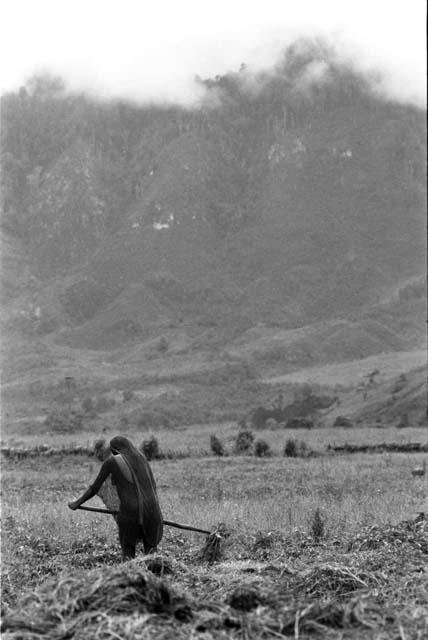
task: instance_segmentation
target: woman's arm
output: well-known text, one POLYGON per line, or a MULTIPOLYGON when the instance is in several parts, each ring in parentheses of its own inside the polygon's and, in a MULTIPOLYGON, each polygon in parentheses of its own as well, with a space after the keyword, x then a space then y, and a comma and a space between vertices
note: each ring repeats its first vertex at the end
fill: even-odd
POLYGON ((75 510, 79 507, 85 502, 97 494, 101 486, 110 474, 112 470, 112 457, 109 457, 103 464, 95 480, 81 497, 76 500, 69 503, 68 505, 70 509, 75 510))

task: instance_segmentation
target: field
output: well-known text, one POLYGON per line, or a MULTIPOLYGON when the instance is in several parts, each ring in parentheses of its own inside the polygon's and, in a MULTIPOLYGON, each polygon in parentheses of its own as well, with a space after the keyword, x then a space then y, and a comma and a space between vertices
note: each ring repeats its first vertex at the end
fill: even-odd
MULTIPOLYGON (((3 460, 3 572, 4 638, 215 638, 304 637, 422 639, 428 631, 428 522, 417 513, 428 510, 426 476, 412 477, 411 470, 422 463, 421 455, 403 453, 335 455, 326 451, 327 444, 349 442, 426 441, 426 428, 398 429, 320 429, 290 433, 279 430, 266 430, 255 433, 270 443, 273 455, 264 458, 231 454, 236 425, 228 424, 156 432, 162 448, 186 453, 186 457, 152 461, 164 518, 214 531, 223 522, 222 554, 212 565, 201 555, 205 536, 167 527, 157 555, 150 558, 139 554, 136 560, 122 565, 114 520, 110 516, 70 511, 65 504, 79 495, 93 479, 100 463, 88 456, 63 454, 3 460), (282 450, 287 437, 302 439, 318 455, 302 458, 283 457, 282 450), (225 443, 229 455, 222 457, 209 456, 209 433, 216 433, 225 443)), ((129 433, 136 442, 145 435, 129 433)), ((81 435, 79 441, 90 440, 90 433, 81 435)), ((70 435, 58 444, 72 443, 70 435)), ((92 504, 102 506, 98 498, 92 504)))

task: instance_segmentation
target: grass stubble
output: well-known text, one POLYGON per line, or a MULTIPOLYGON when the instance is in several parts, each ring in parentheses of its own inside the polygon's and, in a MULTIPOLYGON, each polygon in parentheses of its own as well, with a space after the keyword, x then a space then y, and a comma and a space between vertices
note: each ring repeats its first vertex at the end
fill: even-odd
POLYGON ((311 637, 421 640, 428 636, 428 519, 416 515, 426 495, 426 478, 412 478, 410 470, 414 457, 404 454, 375 454, 294 460, 282 458, 257 459, 244 456, 182 460, 163 460, 152 463, 165 517, 213 530, 223 523, 221 546, 211 558, 203 554, 204 537, 167 528, 157 556, 139 556, 133 561, 121 564, 115 524, 112 517, 68 511, 65 503, 80 492, 98 469, 86 456, 53 456, 48 464, 40 458, 3 461, 2 558, 2 638, 144 639, 149 638, 302 638, 311 637))

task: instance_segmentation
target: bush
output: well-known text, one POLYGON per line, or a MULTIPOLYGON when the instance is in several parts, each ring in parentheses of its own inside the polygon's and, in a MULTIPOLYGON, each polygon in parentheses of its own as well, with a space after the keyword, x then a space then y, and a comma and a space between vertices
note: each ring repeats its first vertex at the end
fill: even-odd
POLYGON ((71 319, 75 321, 83 321, 92 318, 111 298, 111 294, 104 287, 94 280, 86 279, 79 282, 74 283, 61 293, 60 300, 64 310, 71 319))
POLYGON ((278 426, 278 422, 274 419, 276 418, 269 418, 266 420, 265 427, 266 429, 270 429, 272 430, 277 428, 278 426))
POLYGON ((307 457, 311 455, 311 452, 306 443, 293 438, 286 439, 286 442, 284 448, 284 456, 291 457, 307 457))
POLYGON ((238 432, 235 442, 235 453, 249 453, 252 448, 254 440, 254 434, 249 430, 243 429, 238 432))
POLYGON ((147 440, 144 440, 140 447, 141 452, 144 454, 149 461, 156 459, 160 457, 160 449, 158 440, 155 436, 151 436, 151 438, 147 440))
POLYGON ((262 457, 269 456, 271 453, 269 444, 264 440, 263 439, 259 439, 255 442, 254 449, 254 454, 258 457, 262 457))
POLYGON ((397 424, 397 428, 407 428, 410 426, 409 422, 409 418, 408 414, 403 414, 400 419, 399 423, 397 424))
POLYGON ((166 337, 165 336, 161 336, 157 344, 156 349, 160 352, 162 353, 167 351, 169 347, 169 343, 166 337))
POLYGON ((395 382, 391 390, 391 393, 394 394, 399 392, 405 388, 407 384, 407 379, 405 375, 406 374, 401 374, 397 380, 395 382))
POLYGON ((55 409, 46 416, 45 423, 49 430, 62 433, 71 433, 79 430, 83 427, 84 414, 78 411, 65 409, 55 409))
POLYGON ((312 420, 308 418, 301 418, 297 417, 295 418, 289 418, 286 422, 285 427, 288 429, 311 429, 315 426, 312 420))
POLYGON ((271 416, 271 412, 261 406, 257 407, 252 413, 251 418, 251 422, 253 426, 257 429, 261 429, 265 427, 267 421, 271 416))
POLYGON ((313 391, 311 386, 307 383, 303 383, 295 392, 295 401, 300 402, 304 402, 308 400, 313 394, 313 391))
POLYGON ((284 455, 288 457, 298 457, 298 449, 297 440, 292 438, 288 438, 290 439, 287 439, 284 448, 284 455))
POLYGON ((94 451, 94 455, 99 461, 103 462, 110 454, 110 449, 106 442, 105 438, 100 438, 95 441, 93 447, 94 451))
POLYGON ((124 390, 122 394, 122 395, 123 402, 128 402, 132 400, 134 396, 134 394, 132 390, 124 390))
POLYGON ((344 416, 337 416, 337 417, 333 425, 335 427, 339 427, 352 428, 353 424, 350 419, 344 416))
POLYGON ((211 450, 215 455, 219 456, 223 456, 224 454, 224 447, 222 443, 216 435, 212 434, 210 437, 210 446, 211 450))

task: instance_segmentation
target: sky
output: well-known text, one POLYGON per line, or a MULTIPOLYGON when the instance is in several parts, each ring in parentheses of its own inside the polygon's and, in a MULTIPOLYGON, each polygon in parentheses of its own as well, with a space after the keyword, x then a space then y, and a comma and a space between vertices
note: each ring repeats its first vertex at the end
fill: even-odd
POLYGON ((69 89, 86 91, 100 97, 124 98, 136 101, 170 101, 191 105, 199 96, 194 76, 210 77, 237 69, 243 63, 255 70, 272 67, 286 45, 301 36, 328 38, 344 58, 351 60, 360 70, 382 72, 386 91, 392 98, 424 106, 426 99, 426 13, 424 0, 204 0, 40 0, 0 0, 1 35, 0 40, 0 92, 17 90, 33 74, 45 71, 63 76, 69 89))

